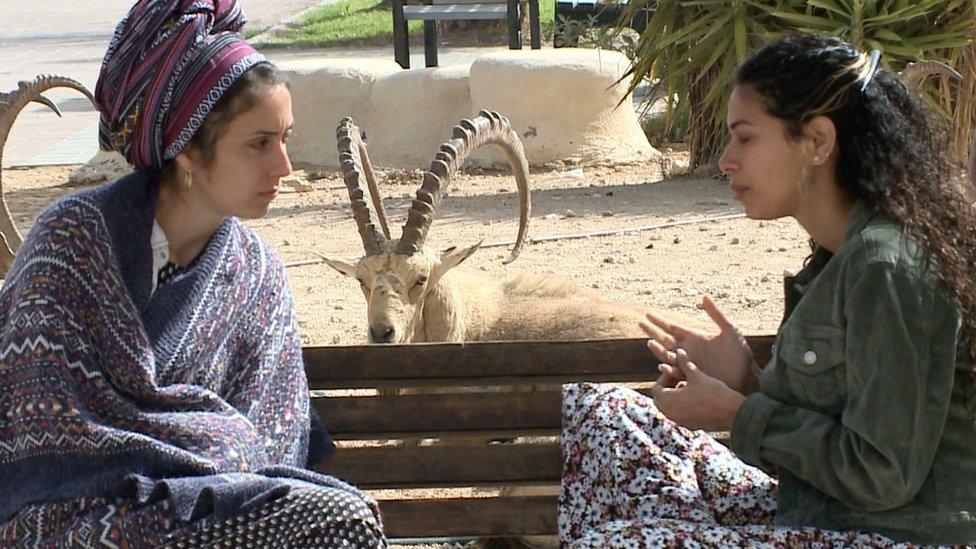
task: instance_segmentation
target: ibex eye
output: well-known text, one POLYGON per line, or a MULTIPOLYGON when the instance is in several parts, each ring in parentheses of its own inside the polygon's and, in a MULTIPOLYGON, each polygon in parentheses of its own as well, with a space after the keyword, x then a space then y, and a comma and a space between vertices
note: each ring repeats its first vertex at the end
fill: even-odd
POLYGON ((417 280, 414 286, 414 287, 418 287, 423 285, 427 282, 427 278, 421 278, 417 280))

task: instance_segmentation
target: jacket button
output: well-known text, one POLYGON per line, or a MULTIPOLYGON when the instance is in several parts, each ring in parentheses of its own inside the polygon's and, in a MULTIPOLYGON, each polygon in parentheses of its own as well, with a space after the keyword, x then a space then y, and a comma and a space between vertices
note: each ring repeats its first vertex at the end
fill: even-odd
POLYGON ((803 355, 803 362, 807 365, 812 365, 816 363, 817 359, 817 354, 811 350, 807 350, 803 355))

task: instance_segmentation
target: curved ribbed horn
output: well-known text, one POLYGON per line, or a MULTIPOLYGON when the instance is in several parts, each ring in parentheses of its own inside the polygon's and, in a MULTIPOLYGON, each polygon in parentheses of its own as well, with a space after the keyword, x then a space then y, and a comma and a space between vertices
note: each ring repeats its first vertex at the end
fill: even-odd
POLYGON ((443 192, 447 189, 453 176, 473 151, 485 144, 497 145, 503 149, 515 176, 520 195, 520 214, 517 241, 505 263, 513 262, 520 253, 526 238, 531 207, 528 185, 528 164, 521 141, 508 120, 496 112, 482 110, 476 119, 465 119, 453 129, 453 139, 442 144, 428 171, 424 175, 423 182, 413 201, 396 250, 397 254, 412 255, 422 248, 443 192))
POLYGON ((385 212, 366 149, 361 137, 360 131, 351 118, 347 117, 341 120, 337 130, 337 140, 340 164, 349 195, 354 218, 357 224, 367 256, 385 252, 389 231, 385 212), (378 214, 375 218, 365 198, 364 181, 378 214), (377 224, 381 227, 382 233, 377 231, 377 224))
POLYGON ((949 66, 943 63, 935 61, 918 61, 910 63, 903 69, 899 75, 903 82, 910 88, 916 89, 927 76, 935 74, 940 74, 955 80, 962 80, 962 75, 949 66))
MULTIPOLYGON (((30 102, 36 102, 45 105, 60 117, 61 113, 57 106, 47 98, 41 95, 45 91, 59 87, 71 88, 83 94, 94 104, 92 93, 81 83, 71 78, 49 75, 41 75, 30 81, 22 81, 18 83, 18 88, 11 93, 0 93, 0 163, 1 165, 4 146, 15 120, 23 108, 30 102)), ((0 234, 0 275, 6 272, 12 262, 14 255, 22 242, 22 237, 11 216, 3 193, 2 172, 0 172, 0 234)))

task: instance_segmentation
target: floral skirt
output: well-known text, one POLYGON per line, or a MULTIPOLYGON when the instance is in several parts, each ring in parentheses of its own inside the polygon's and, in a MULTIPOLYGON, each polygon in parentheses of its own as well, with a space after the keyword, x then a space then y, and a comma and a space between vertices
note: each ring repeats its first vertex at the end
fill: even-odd
POLYGON ((572 547, 869 547, 907 547, 880 535, 772 525, 776 510, 776 480, 737 459, 726 447, 702 431, 691 431, 662 416, 650 398, 628 389, 596 384, 575 384, 563 386, 563 471, 558 510, 558 522, 561 542, 572 547))
POLYGON ((277 547, 300 548, 342 547, 369 548, 386 546, 376 504, 344 490, 329 488, 294 488, 284 495, 226 520, 202 519, 194 523, 182 524, 168 499, 141 504, 134 500, 85 498, 27 506, 9 521, 0 525, 0 547, 78 548, 209 547, 277 547))

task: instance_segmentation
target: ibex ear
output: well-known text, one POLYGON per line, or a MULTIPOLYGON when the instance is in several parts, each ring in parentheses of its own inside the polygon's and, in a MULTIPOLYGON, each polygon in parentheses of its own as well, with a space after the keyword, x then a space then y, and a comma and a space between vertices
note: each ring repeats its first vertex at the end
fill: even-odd
POLYGON ((450 248, 441 253, 440 258, 440 262, 432 271, 430 277, 429 285, 436 281, 448 271, 461 263, 475 253, 480 247, 483 241, 480 241, 476 244, 466 248, 459 249, 455 247, 450 248))
POLYGON ((340 273, 346 276, 356 278, 356 265, 352 264, 340 259, 326 256, 322 256, 325 263, 340 273))

